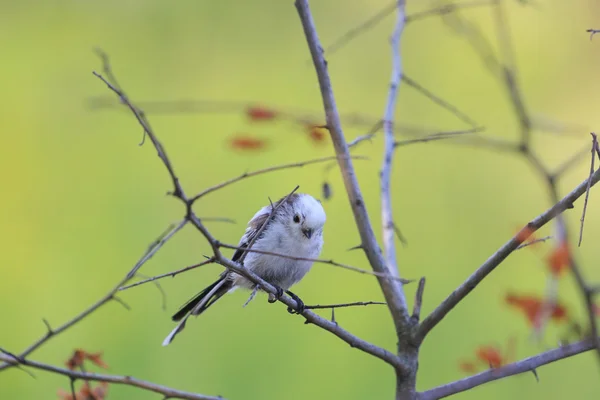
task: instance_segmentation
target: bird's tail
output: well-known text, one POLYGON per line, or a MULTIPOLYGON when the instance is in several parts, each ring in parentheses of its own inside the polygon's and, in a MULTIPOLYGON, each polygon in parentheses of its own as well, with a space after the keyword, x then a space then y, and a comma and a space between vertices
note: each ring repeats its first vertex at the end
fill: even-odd
POLYGON ((209 286, 181 307, 179 311, 171 317, 175 321, 179 321, 177 325, 164 340, 162 345, 166 346, 171 343, 175 336, 184 329, 187 320, 190 315, 198 315, 203 312, 232 288, 233 284, 224 274, 221 278, 209 286))
POLYGON ((172 321, 179 321, 192 311, 192 315, 197 315, 201 314, 232 288, 232 282, 225 277, 227 276, 222 276, 222 277, 195 296, 182 306, 172 317, 172 321), (201 303, 203 303, 198 309, 194 309, 201 303))

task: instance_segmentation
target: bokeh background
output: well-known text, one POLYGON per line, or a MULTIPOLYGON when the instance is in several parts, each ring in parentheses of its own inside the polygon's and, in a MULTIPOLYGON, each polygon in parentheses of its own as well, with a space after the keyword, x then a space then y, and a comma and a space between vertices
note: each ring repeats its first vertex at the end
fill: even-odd
MULTIPOLYGON (((91 74, 102 66, 92 50, 97 45, 109 53, 119 81, 134 100, 211 100, 267 104, 283 111, 306 110, 321 118, 321 100, 303 34, 292 1, 39 1, 0 2, 1 79, 0 116, 0 244, 0 346, 17 353, 44 333, 43 317, 56 327, 100 298, 130 269, 150 243, 184 212, 180 203, 165 194, 172 186, 150 143, 139 146, 143 133, 130 114, 120 109, 93 109, 90 98, 112 98, 105 86, 91 74)), ((242 309, 247 293, 235 292, 199 319, 194 319, 172 345, 163 349, 160 342, 173 327, 170 316, 178 306, 214 279, 221 267, 209 266, 160 282, 167 294, 167 310, 161 309, 161 293, 150 284, 121 293, 130 311, 113 302, 34 353, 30 358, 62 366, 75 347, 103 352, 111 373, 129 375, 186 390, 236 399, 392 398, 395 378, 389 366, 344 344, 328 333, 287 314, 282 304, 269 305, 263 295, 242 309)), ((545 185, 522 159, 504 153, 437 142, 399 149, 394 167, 393 195, 396 219, 409 243, 398 247, 398 261, 404 278, 428 277, 423 312, 428 313, 524 223, 549 207, 545 185)), ((549 166, 557 166, 589 142, 589 131, 600 123, 598 111, 600 40, 590 41, 586 29, 599 26, 597 1, 506 1, 521 85, 529 110, 540 119, 569 122, 568 135, 535 130, 534 148, 549 166)), ((241 113, 148 112, 152 125, 164 144, 187 191, 193 193, 245 171, 333 154, 330 143, 315 144, 302 128, 288 122, 253 124, 241 113), (233 150, 228 140, 237 133, 267 140, 267 146, 258 152, 233 150)), ((516 356, 525 357, 555 345, 564 328, 550 325, 542 342, 531 341, 531 330, 524 318, 503 303, 508 290, 544 294, 548 277, 544 259, 552 243, 513 255, 439 325, 422 347, 418 383, 420 391, 465 376, 457 365, 485 343, 505 347, 510 337, 517 337, 516 356)), ((516 140, 517 122, 504 90, 464 40, 435 16, 408 26, 402 39, 405 73, 459 107, 487 129, 484 135, 516 140)), ((333 197, 324 203, 328 216, 323 257, 368 269, 362 253, 345 251, 359 242, 338 170, 325 173, 322 165, 264 175, 207 196, 195 206, 200 216, 234 218, 238 224, 209 223, 212 233, 224 241, 236 243, 252 214, 270 198, 280 197, 297 185, 318 197, 325 177, 332 185, 333 197)), ((391 16, 328 59, 340 110, 379 119, 384 109, 390 70, 388 38, 395 19, 391 16)), ((596 399, 600 386, 594 354, 585 354, 539 369, 540 384, 528 374, 489 384, 455 397, 461 399, 547 398, 596 399)), ((294 290, 309 304, 383 299, 374 278, 318 264, 294 290)), ((321 39, 326 45, 386 5, 388 1, 313 1, 313 10, 321 39)), ((52 399, 70 384, 66 378, 37 371, 35 380, 16 368, 0 373, 0 399, 52 399)), ((140 272, 151 276, 198 262, 210 250, 197 232, 187 227, 163 248, 140 272)), ((400 88, 397 121, 438 130, 463 129, 465 124, 406 86, 400 88)), ((357 335, 391 350, 396 345, 387 309, 374 306, 337 311, 337 322, 357 335)), ((355 150, 371 159, 355 163, 375 230, 380 233, 377 173, 383 144, 379 137, 355 150)), ((593 190, 583 245, 576 254, 590 279, 600 279, 597 267, 600 208, 593 190)), ((560 281, 560 295, 575 320, 585 315, 572 278, 560 281)), ((497 49, 491 9, 479 8, 460 14, 475 22, 497 49)), ((559 181, 562 195, 588 176, 588 155, 559 181)), ((110 399, 151 399, 159 396, 133 388, 111 385, 110 399)), ((572 230, 576 230, 582 207, 580 201, 567 217, 572 230)), ((409 1, 408 14, 432 7, 429 1, 409 1)), ((349 139, 365 132, 366 128, 347 123, 345 133, 349 139)), ((405 287, 410 300, 416 285, 405 287)))

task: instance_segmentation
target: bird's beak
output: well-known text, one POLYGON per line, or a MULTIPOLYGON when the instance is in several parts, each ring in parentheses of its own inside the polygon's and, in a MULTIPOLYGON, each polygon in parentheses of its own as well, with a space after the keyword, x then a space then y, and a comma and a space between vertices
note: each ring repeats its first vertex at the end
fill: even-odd
POLYGON ((312 237, 313 231, 312 229, 306 228, 308 229, 303 229, 302 232, 305 236, 306 237, 309 239, 312 237))

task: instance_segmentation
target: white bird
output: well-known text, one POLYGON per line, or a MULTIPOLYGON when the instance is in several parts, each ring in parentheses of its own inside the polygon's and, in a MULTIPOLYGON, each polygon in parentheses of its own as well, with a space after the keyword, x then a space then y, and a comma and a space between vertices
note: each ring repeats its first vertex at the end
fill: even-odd
MULTIPOLYGON (((233 254, 232 261, 237 262, 241 258, 245 248, 253 241, 252 250, 282 254, 292 257, 313 259, 318 257, 323 247, 323 229, 326 218, 325 212, 320 202, 308 194, 293 194, 281 199, 272 206, 266 206, 260 209, 249 222, 247 228, 238 245, 239 249, 233 254), (258 238, 254 239, 267 219, 268 221, 258 238), (277 207, 273 216, 269 219, 273 207, 277 207)), ((248 252, 243 261, 243 265, 266 281, 280 289, 280 295, 285 291, 298 303, 300 313, 305 306, 296 295, 289 291, 290 287, 301 280, 311 268, 313 261, 298 260, 254 252, 248 252)), ((239 287, 254 290, 256 285, 246 278, 228 270, 221 274, 218 280, 203 290, 181 307, 179 311, 173 315, 172 319, 180 322, 163 341, 163 346, 170 344, 175 336, 184 329, 188 316, 201 314, 225 294, 239 287)))

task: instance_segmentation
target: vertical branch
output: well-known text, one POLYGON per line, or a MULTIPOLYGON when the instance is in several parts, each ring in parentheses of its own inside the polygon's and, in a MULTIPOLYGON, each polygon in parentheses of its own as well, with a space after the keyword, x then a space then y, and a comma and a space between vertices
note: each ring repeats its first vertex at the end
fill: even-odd
MULTIPOLYGON (((330 79, 327 69, 327 63, 323 54, 323 49, 317 34, 315 24, 309 7, 308 0, 296 0, 295 5, 297 9, 316 71, 325 112, 327 125, 337 157, 338 161, 361 240, 361 247, 364 251, 372 268, 377 272, 389 273, 388 269, 376 239, 364 202, 349 153, 349 149, 343 133, 330 79)), ((409 318, 401 283, 392 279, 384 278, 379 278, 379 283, 393 318, 396 329, 398 334, 406 332, 409 318)))
POLYGON ((400 52, 400 39, 404 26, 405 15, 404 11, 405 5, 405 0, 398 0, 397 4, 398 12, 396 24, 390 40, 392 51, 392 68, 388 98, 383 121, 383 126, 385 141, 384 156, 380 176, 381 202, 381 214, 382 220, 384 253, 386 265, 390 273, 399 276, 396 257, 394 223, 393 217, 390 185, 395 144, 394 135, 394 116, 400 82, 402 74, 402 68, 400 52))

